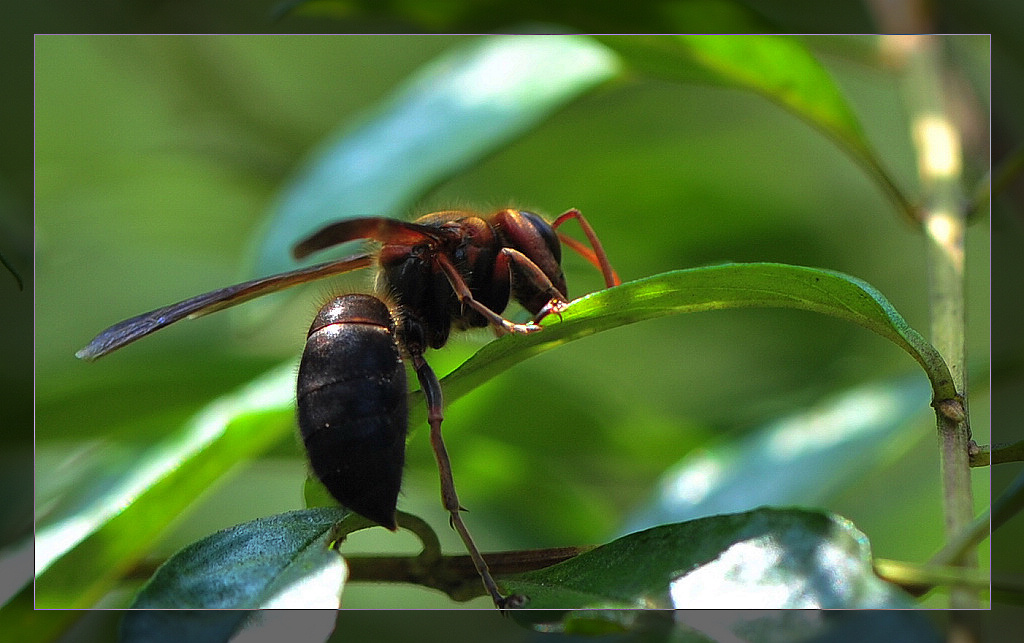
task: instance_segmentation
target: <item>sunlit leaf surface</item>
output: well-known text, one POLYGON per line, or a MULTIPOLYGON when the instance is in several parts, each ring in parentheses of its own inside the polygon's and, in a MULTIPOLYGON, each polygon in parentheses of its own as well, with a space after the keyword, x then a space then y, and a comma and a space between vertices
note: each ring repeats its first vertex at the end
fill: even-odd
MULTIPOLYGON (((899 315, 881 293, 861 280, 831 271, 803 267, 764 263, 760 264, 730 264, 675 271, 638 280, 593 293, 578 300, 564 312, 560 321, 549 319, 543 332, 524 335, 509 335, 487 345, 442 381, 446 395, 455 397, 524 359, 569 341, 622 325, 672 314, 735 308, 793 308, 817 312, 853 322, 885 337, 910 354, 924 369, 932 383, 934 399, 947 399, 956 395, 947 367, 935 349, 899 315)), ((411 406, 414 419, 423 403, 415 401, 411 406)))
POLYGON ((214 627, 223 640, 242 626, 251 615, 246 609, 337 609, 347 572, 342 556, 328 546, 332 537, 332 527, 345 516, 345 511, 336 507, 304 510, 256 520, 218 532, 179 551, 161 566, 138 595, 122 625, 123 641, 174 641, 192 633, 192 626, 202 632, 214 627), (175 608, 218 610, 199 612, 161 611, 175 608))
POLYGON ((765 508, 739 514, 723 515, 656 527, 628 535, 557 565, 513 577, 503 583, 505 590, 530 597, 526 607, 571 609, 608 608, 754 609, 911 607, 912 598, 874 575, 867 538, 845 519, 829 514, 803 510, 765 508))

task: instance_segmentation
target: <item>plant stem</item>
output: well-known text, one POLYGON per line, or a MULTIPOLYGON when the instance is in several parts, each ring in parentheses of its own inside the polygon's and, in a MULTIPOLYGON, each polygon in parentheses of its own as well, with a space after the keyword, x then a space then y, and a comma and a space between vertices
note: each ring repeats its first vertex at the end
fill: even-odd
POLYGON ((970 454, 970 463, 972 467, 985 466, 1004 463, 1024 461, 1024 440, 1013 443, 994 444, 980 447, 975 451, 970 454))
MULTIPOLYGON (((923 194, 922 222, 927 248, 932 343, 945 358, 964 407, 964 413, 959 415, 937 412, 945 520, 947 539, 957 538, 971 524, 974 515, 969 462, 970 428, 967 410, 966 349, 964 273, 965 202, 961 185, 961 156, 958 130, 947 114, 943 99, 940 38, 932 36, 895 36, 905 53, 906 93, 923 194)), ((978 593, 967 587, 953 587, 950 606, 957 608, 979 607, 978 593)), ((977 567, 977 553, 971 549, 952 562, 969 568, 977 567)))
MULTIPOLYGON (((357 556, 346 556, 349 573, 348 582, 406 582, 440 590, 456 601, 464 601, 486 595, 471 557, 467 555, 445 555, 425 562, 421 556, 357 556)), ((543 568, 561 562, 594 548, 591 546, 582 546, 529 550, 522 550, 482 554, 489 567, 496 576, 519 573, 543 568)))
POLYGON ((991 509, 985 511, 971 522, 970 526, 948 542, 928 563, 934 565, 947 565, 961 558, 964 553, 975 547, 1010 518, 1020 512, 1024 506, 1024 472, 1021 472, 1009 487, 1000 494, 992 503, 991 509))
POLYGON ((897 584, 916 594, 922 593, 936 586, 945 585, 970 585, 976 590, 988 591, 990 584, 989 573, 973 569, 966 569, 960 566, 953 567, 931 564, 924 565, 880 558, 876 558, 873 562, 876 573, 884 579, 897 584))

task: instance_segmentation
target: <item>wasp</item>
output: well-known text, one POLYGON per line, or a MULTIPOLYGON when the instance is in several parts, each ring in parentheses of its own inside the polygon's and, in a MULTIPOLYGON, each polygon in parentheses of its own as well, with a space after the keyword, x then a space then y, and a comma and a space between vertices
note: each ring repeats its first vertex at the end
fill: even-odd
POLYGON ((442 502, 467 549, 489 595, 500 609, 511 604, 500 592, 461 517, 450 461, 441 434, 443 398, 439 380, 423 356, 427 350, 444 347, 452 330, 491 326, 499 334, 537 332, 546 315, 560 315, 568 303, 568 292, 561 264, 563 242, 602 271, 607 288, 621 283, 593 229, 579 211, 572 208, 550 223, 534 212, 506 208, 486 216, 455 210, 431 213, 410 222, 384 217, 352 218, 329 224, 298 243, 292 250, 296 260, 354 239, 378 242, 377 249, 216 290, 122 321, 101 332, 75 356, 92 361, 182 319, 197 317, 299 284, 373 265, 377 271, 376 294, 353 293, 334 297, 318 311, 309 330, 297 377, 297 419, 312 471, 341 505, 391 530, 397 530, 396 509, 401 481, 408 424, 406 362, 414 370, 426 400, 431 445, 439 468, 442 502), (512 299, 533 315, 526 323, 512 322, 501 315, 512 299), (590 247, 556 230, 571 218, 580 224, 590 247))

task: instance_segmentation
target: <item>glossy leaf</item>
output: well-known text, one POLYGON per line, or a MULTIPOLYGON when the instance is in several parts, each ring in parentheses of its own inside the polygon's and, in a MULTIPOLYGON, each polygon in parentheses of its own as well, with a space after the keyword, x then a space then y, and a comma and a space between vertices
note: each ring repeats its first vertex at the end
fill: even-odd
MULTIPOLYGON (((544 331, 525 335, 508 335, 490 343, 441 381, 445 395, 453 399, 524 359, 567 342, 612 328, 665 315, 734 308, 794 308, 816 312, 851 321, 888 339, 907 352, 921 365, 932 384, 933 400, 955 399, 956 392, 944 361, 934 348, 904 320, 881 293, 863 281, 837 272, 782 264, 753 263, 749 264, 729 264, 673 271, 626 283, 615 288, 598 291, 577 300, 563 312, 561 321, 551 316, 544 321, 544 331)), ((424 416, 422 399, 411 402, 414 429, 424 416)))
POLYGON ((246 610, 279 608, 338 609, 347 571, 342 556, 328 546, 334 536, 333 527, 347 515, 343 509, 335 507, 304 510, 259 519, 218 532, 182 549, 164 563, 139 593, 122 623, 122 641, 169 641, 192 640, 197 635, 203 640, 225 640, 244 625, 251 613, 246 610), (191 610, 229 610, 233 611, 197 612, 191 610))
MULTIPOLYGON (((607 608, 748 609, 825 608, 911 608, 912 598, 874 575, 867 538, 847 520, 831 514, 795 509, 764 508, 744 513, 716 516, 687 522, 660 526, 628 535, 557 565, 502 581, 504 590, 529 597, 525 608, 590 609, 607 608)), ((533 612, 528 618, 546 618, 533 612)))
POLYGON ((686 82, 708 82, 753 91, 781 105, 832 138, 862 166, 908 219, 916 220, 915 207, 873 150, 853 110, 828 72, 805 45, 795 37, 770 35, 745 36, 679 35, 675 36, 607 36, 600 38, 639 71, 686 82))
POLYGON ((280 195, 260 249, 257 270, 260 275, 281 272, 292 267, 288 261, 293 244, 327 222, 354 216, 379 215, 400 217, 429 188, 450 177, 532 127, 561 106, 614 75, 618 69, 616 58, 603 46, 590 39, 576 36, 493 36, 474 40, 441 56, 415 74, 379 106, 325 143, 280 195))

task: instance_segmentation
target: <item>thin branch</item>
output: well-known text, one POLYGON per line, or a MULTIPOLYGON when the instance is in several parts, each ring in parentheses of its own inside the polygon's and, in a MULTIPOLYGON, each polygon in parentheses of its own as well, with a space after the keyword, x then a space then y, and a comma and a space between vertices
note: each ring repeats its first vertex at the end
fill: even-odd
MULTIPOLYGON (((440 550, 428 545, 420 554, 411 556, 344 556, 349 571, 347 582, 407 583, 437 589, 457 601, 466 601, 486 594, 471 558, 467 555, 439 555, 440 550)), ((594 546, 571 546, 567 547, 486 553, 483 556, 494 575, 500 577, 545 568, 572 558, 594 548, 594 546)), ((136 581, 150 579, 165 559, 148 559, 138 563, 123 575, 121 579, 136 581)), ((402 528, 409 528, 414 523, 399 511, 399 520, 402 528)), ((433 541, 428 535, 426 540, 433 541)))
POLYGON ((962 558, 976 547, 989 536, 992 527, 990 511, 986 509, 961 532, 947 543, 944 547, 929 560, 928 565, 949 565, 962 558))
MULTIPOLYGON (((349 570, 348 581, 396 582, 415 584, 440 590, 456 601, 464 601, 484 595, 484 586, 480 581, 477 565, 468 555, 443 556, 438 536, 429 523, 415 515, 397 511, 397 524, 416 535, 422 546, 421 552, 414 556, 344 556, 349 570)), ((505 575, 540 569, 563 561, 593 548, 592 545, 532 550, 520 550, 481 554, 487 566, 495 575, 505 575)), ((367 520, 354 514, 337 526, 345 528, 343 532, 335 533, 335 540, 343 540, 346 534, 373 524, 367 520)))
POLYGON ((993 503, 991 511, 992 518, 991 523, 991 529, 995 530, 1012 517, 1024 510, 1024 471, 1021 471, 1008 488, 1003 491, 993 503))
POLYGON ((1019 147, 1001 160, 999 166, 995 168, 981 180, 974 191, 968 206, 968 219, 972 221, 988 213, 992 198, 1003 191, 1024 172, 1024 147, 1019 147))
MULTIPOLYGON (((963 415, 936 413, 939 442, 947 540, 953 540, 969 528, 974 516, 968 453, 971 440, 967 398, 964 272, 965 201, 961 185, 962 158, 959 133, 946 109, 942 84, 943 68, 940 37, 931 36, 891 36, 905 54, 905 88, 924 199, 924 229, 927 248, 931 318, 931 341, 946 360, 963 406, 963 415)), ((951 606, 963 608, 980 606, 977 594, 971 587, 964 586, 951 591, 951 606)), ((977 552, 968 551, 951 563, 977 568, 977 552)))
MULTIPOLYGON (((901 586, 913 595, 920 596, 936 586, 969 586, 976 590, 989 590, 991 580, 988 572, 957 566, 946 566, 930 564, 923 565, 887 559, 876 558, 873 563, 876 573, 883 579, 901 586)), ((1017 585, 1018 589, 1024 589, 1024 585, 1017 585)))
POLYGON ((913 596, 921 596, 936 588, 946 586, 970 586, 976 591, 1006 592, 1019 598, 1024 597, 1024 575, 1016 573, 1005 573, 993 572, 990 576, 987 572, 956 566, 943 566, 930 563, 923 565, 885 559, 876 559, 874 563, 876 574, 885 580, 900 586, 913 596))
POLYGON ((948 541, 946 545, 930 559, 928 565, 948 565, 962 558, 965 553, 973 549, 1011 518, 1024 510, 1024 471, 1022 471, 1009 486, 993 502, 991 508, 986 510, 973 520, 964 530, 948 541))
POLYGON ((1017 462, 1024 461, 1024 441, 1020 441, 1015 443, 1005 443, 982 446, 976 448, 972 448, 969 455, 971 467, 978 467, 1011 462, 1017 462))
MULTIPOLYGON (((442 556, 432 561, 426 561, 420 556, 346 556, 349 571, 348 582, 391 582, 408 583, 436 589, 443 592, 455 601, 466 601, 486 594, 472 559, 467 555, 442 556)), ((594 547, 582 546, 530 550, 484 553, 483 556, 492 574, 497 577, 545 568, 572 558, 594 547)))

